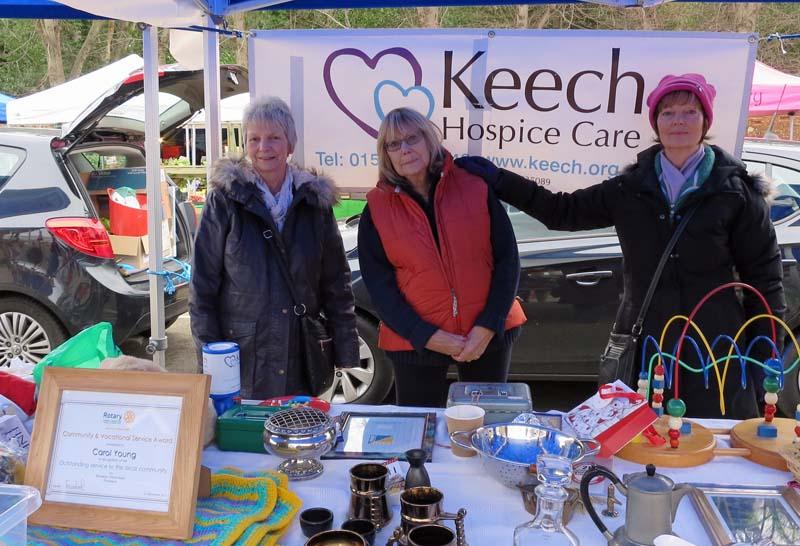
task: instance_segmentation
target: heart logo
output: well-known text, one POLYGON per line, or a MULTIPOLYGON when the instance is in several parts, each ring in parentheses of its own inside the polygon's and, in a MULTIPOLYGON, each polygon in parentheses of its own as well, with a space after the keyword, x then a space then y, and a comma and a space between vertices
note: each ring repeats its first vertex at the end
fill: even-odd
POLYGON ((383 80, 375 87, 373 100, 374 98, 375 111, 382 122, 385 116, 380 99, 382 89, 387 86, 397 89, 406 99, 413 92, 420 93, 426 97, 428 106, 427 112, 425 115, 429 120, 433 114, 435 107, 435 100, 430 90, 424 86, 416 85, 411 87, 405 88, 398 83, 392 80, 383 80))
MULTIPOLYGON (((332 52, 326 60, 323 69, 323 77, 326 89, 333 103, 360 128, 373 138, 377 138, 378 131, 356 115, 346 107, 334 88, 331 76, 331 68, 334 60, 339 57, 349 55, 361 59, 370 69, 374 70, 381 59, 389 54, 401 57, 411 66, 414 76, 413 86, 407 90, 405 94, 422 85, 422 69, 419 63, 410 51, 401 47, 393 47, 381 51, 371 57, 359 49, 353 48, 345 48, 332 52)), ((403 92, 403 88, 398 84, 396 86, 403 92)))

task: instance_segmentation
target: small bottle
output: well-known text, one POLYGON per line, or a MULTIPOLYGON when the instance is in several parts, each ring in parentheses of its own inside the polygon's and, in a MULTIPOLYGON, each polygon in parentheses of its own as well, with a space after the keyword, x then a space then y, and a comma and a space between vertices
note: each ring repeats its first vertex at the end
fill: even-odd
POLYGON ((406 458, 410 466, 405 478, 405 489, 413 487, 424 486, 430 486, 431 484, 429 476, 424 466, 427 456, 426 450, 420 449, 412 449, 405 452, 406 458))
POLYGON ((540 484, 535 489, 537 501, 534 519, 515 528, 513 546, 579 546, 579 540, 563 523, 563 510, 568 494, 564 488, 571 480, 572 466, 570 459, 552 455, 540 455, 537 459, 537 474, 540 484))

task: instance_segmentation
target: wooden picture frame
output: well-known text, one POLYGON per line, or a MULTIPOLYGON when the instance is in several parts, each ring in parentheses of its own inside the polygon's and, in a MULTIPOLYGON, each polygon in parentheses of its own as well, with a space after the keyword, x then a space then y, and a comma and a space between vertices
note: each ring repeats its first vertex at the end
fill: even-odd
POLYGON ((42 497, 42 507, 29 516, 29 523, 184 540, 190 538, 193 532, 203 441, 203 429, 211 380, 208 375, 106 370, 91 370, 48 367, 43 375, 24 484, 38 488, 42 497), (98 483, 112 481, 107 487, 98 490, 98 483), (171 481, 158 473, 169 475, 171 467, 171 481), (161 491, 160 497, 147 487, 161 491))
POLYGON ((690 497, 697 513, 714 546, 727 546, 734 543, 745 542, 755 543, 764 538, 772 539, 776 545, 783 546, 800 542, 800 493, 788 486, 758 486, 699 484, 691 484, 696 488, 691 491, 690 497))

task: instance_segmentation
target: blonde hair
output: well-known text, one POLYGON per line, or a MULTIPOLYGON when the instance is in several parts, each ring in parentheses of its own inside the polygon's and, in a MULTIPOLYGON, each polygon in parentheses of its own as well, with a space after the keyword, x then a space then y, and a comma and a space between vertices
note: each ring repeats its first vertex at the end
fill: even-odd
POLYGON ((442 145, 442 134, 438 127, 423 115, 412 109, 404 107, 392 110, 385 117, 380 126, 377 141, 378 164, 381 177, 394 184, 407 183, 406 179, 397 173, 393 166, 386 148, 387 143, 399 138, 401 134, 409 134, 417 131, 421 134, 430 154, 430 162, 428 168, 429 174, 438 175, 441 171, 444 164, 445 151, 442 145))
MULTIPOLYGON (((707 135, 709 128, 707 116, 700 100, 695 94, 690 91, 684 90, 669 92, 660 100, 656 106, 656 120, 661 113, 663 109, 672 106, 696 103, 703 117, 703 129, 701 138, 701 142, 708 139, 707 135)), ((656 131, 656 142, 660 142, 660 137, 656 123, 655 133, 656 131)))

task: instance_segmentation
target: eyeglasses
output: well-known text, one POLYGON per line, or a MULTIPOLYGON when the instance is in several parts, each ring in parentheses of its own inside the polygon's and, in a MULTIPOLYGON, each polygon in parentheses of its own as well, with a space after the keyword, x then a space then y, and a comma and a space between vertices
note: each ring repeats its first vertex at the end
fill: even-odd
POLYGON ((421 141, 422 135, 418 132, 416 132, 404 138, 387 142, 385 145, 385 149, 388 151, 393 152, 397 151, 401 149, 403 143, 410 147, 416 144, 421 141))

